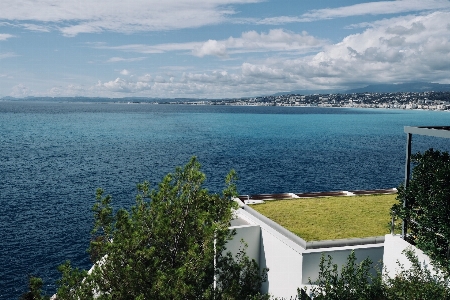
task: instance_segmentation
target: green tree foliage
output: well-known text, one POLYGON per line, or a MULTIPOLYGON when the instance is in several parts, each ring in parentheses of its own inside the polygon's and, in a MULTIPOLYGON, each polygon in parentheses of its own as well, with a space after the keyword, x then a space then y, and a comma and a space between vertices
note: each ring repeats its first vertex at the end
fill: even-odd
POLYGON ((20 298, 20 300, 45 300, 49 299, 49 297, 42 295, 42 291, 43 281, 41 278, 30 276, 29 279, 29 291, 23 294, 20 298))
POLYGON ((393 206, 393 212, 408 222, 408 240, 413 243, 427 254, 439 268, 449 273, 450 269, 450 199, 450 155, 446 152, 441 152, 430 149, 422 154, 418 153, 411 157, 412 161, 415 165, 412 172, 411 180, 406 188, 402 185, 398 188, 398 197, 399 203, 393 206), (407 206, 403 207, 403 200, 406 200, 407 206))
POLYGON ((226 177, 226 187, 221 194, 212 194, 202 187, 205 178, 197 161, 194 157, 184 168, 178 167, 175 172, 164 177, 157 190, 151 190, 147 182, 138 185, 138 193, 135 204, 130 211, 123 209, 113 212, 110 196, 104 196, 101 189, 97 190, 96 202, 93 208, 95 221, 90 249, 91 257, 97 262, 91 271, 87 272, 74 269, 67 263, 61 266, 62 278, 59 282, 58 299, 134 299, 261 299, 266 296, 259 295, 261 283, 265 278, 267 269, 261 273, 257 264, 246 257, 244 252, 239 253, 235 259, 229 254, 223 254, 226 242, 235 234, 228 229, 235 203, 229 199, 236 194, 235 175, 233 171, 226 177))

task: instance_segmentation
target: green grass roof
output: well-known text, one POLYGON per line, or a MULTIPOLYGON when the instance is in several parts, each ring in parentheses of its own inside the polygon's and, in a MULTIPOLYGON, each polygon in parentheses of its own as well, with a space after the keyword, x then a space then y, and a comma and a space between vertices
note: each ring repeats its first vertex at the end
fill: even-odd
POLYGON ((306 241, 338 239, 349 238, 358 238, 384 235, 390 232, 390 209, 395 202, 396 194, 382 195, 339 197, 313 198, 308 198, 289 200, 266 201, 264 204, 252 205, 252 208, 294 233, 306 241))

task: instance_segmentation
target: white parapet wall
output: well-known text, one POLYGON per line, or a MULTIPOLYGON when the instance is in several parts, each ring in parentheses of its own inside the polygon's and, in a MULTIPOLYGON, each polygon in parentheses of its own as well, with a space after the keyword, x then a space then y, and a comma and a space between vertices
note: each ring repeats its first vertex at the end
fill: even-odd
POLYGON ((260 265, 260 254, 261 234, 261 230, 259 225, 251 225, 246 225, 234 226, 230 227, 230 230, 235 230, 236 234, 234 235, 233 239, 227 242, 225 252, 230 252, 235 255, 242 249, 244 248, 244 244, 240 241, 243 240, 247 246, 245 250, 246 254, 250 259, 254 259, 260 265))
POLYGON ((372 271, 372 275, 376 275, 376 269, 381 270, 383 265, 383 257, 384 247, 382 243, 378 243, 376 244, 369 244, 346 246, 341 247, 323 248, 307 250, 303 253, 302 285, 306 285, 309 283, 309 279, 313 282, 317 279, 319 272, 319 266, 322 255, 328 258, 328 255, 332 257, 332 262, 340 267, 341 267, 347 264, 348 258, 353 250, 357 259, 355 263, 359 263, 365 259, 370 258, 373 267, 372 271))
POLYGON ((245 210, 241 210, 239 215, 250 223, 257 224, 261 227, 260 236, 261 236, 260 249, 260 254, 259 263, 261 268, 269 268, 268 276, 268 280, 263 284, 261 292, 270 294, 277 297, 284 297, 288 299, 295 295, 297 288, 301 285, 302 265, 302 253, 305 249, 277 231, 271 226, 259 220, 245 210))

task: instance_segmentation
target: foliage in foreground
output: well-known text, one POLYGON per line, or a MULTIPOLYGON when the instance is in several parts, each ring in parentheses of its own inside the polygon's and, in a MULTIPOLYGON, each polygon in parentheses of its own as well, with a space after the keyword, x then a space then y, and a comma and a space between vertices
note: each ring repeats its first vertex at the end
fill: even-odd
POLYGON ((450 155, 446 152, 441 152, 430 149, 422 154, 418 153, 411 156, 411 160, 415 165, 408 186, 401 185, 398 189, 398 203, 393 206, 394 213, 408 222, 408 240, 413 243, 420 249, 424 251, 440 269, 450 274, 450 165, 450 155), (403 208, 403 203, 406 199, 407 206, 403 208))
POLYGON ((299 290, 298 294, 299 299, 311 299, 307 294, 311 295, 313 299, 323 300, 337 300, 346 299, 350 300, 375 299, 385 299, 378 296, 383 294, 383 286, 381 274, 378 271, 375 276, 371 274, 372 262, 368 257, 359 264, 356 263, 356 254, 352 251, 347 260, 347 264, 339 270, 337 264, 333 264, 331 255, 326 258, 322 255, 319 267, 319 274, 318 279, 314 282, 309 282, 313 286, 309 292, 299 290))
POLYGON ((164 177, 157 190, 150 190, 148 182, 139 185, 135 204, 130 211, 121 209, 114 213, 111 204, 111 196, 104 196, 101 189, 97 190, 96 202, 93 208, 95 222, 92 241, 89 249, 92 259, 97 262, 89 272, 72 268, 69 261, 59 267, 63 277, 58 281, 57 299, 149 299, 264 299, 268 297, 259 294, 261 283, 265 280, 267 271, 260 272, 259 266, 245 255, 245 246, 234 259, 231 254, 223 254, 226 242, 235 234, 228 229, 232 215, 232 210, 237 205, 229 199, 236 194, 235 175, 233 171, 226 177, 226 187, 221 194, 212 194, 202 187, 205 178, 196 159, 192 158, 184 168, 178 167, 175 172, 164 177))
POLYGON ((310 282, 313 287, 308 290, 302 289, 298 289, 297 299, 304 300, 316 299, 321 300, 421 300, 450 299, 450 289, 448 280, 440 273, 434 274, 427 268, 421 264, 413 251, 408 249, 403 252, 411 263, 411 268, 407 269, 402 265, 398 263, 400 271, 395 277, 382 276, 381 272, 377 271, 373 276, 370 271, 372 263, 368 258, 357 264, 354 252, 349 255, 346 265, 339 270, 337 264, 333 264, 331 256, 321 258, 319 276, 315 282, 310 282))
POLYGON ((29 279, 29 291, 23 294, 20 298, 20 300, 46 300, 50 298, 47 296, 42 295, 42 291, 43 281, 41 278, 30 276, 29 279))

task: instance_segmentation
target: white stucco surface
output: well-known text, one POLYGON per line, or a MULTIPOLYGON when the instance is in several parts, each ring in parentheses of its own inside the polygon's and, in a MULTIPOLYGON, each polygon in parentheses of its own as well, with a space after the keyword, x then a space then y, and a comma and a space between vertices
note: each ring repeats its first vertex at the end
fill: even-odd
POLYGON ((268 267, 269 269, 267 282, 263 283, 262 290, 263 293, 269 293, 274 296, 279 297, 284 297, 288 299, 292 296, 295 296, 297 288, 301 286, 302 264, 302 253, 304 249, 269 226, 255 218, 244 210, 239 212, 240 216, 252 223, 257 224, 261 227, 260 260, 260 268, 268 267))
POLYGON ((418 258, 420 263, 434 273, 433 268, 430 263, 430 258, 419 249, 418 249, 402 239, 400 235, 393 235, 389 234, 385 236, 384 254, 383 259, 385 270, 384 268, 383 273, 391 277, 395 276, 401 269, 398 264, 404 265, 405 270, 409 269, 411 266, 410 262, 403 253, 405 249, 409 248, 413 250, 418 258))
POLYGON ((260 265, 260 254, 261 234, 261 230, 259 225, 248 225, 236 226, 230 227, 230 230, 235 230, 236 234, 233 239, 227 242, 225 252, 229 251, 234 255, 238 253, 242 248, 243 250, 244 244, 240 242, 243 240, 247 245, 246 254, 250 259, 254 259, 260 265))
MULTIPOLYGON (((377 266, 381 271, 383 262, 382 263, 384 249, 383 244, 372 244, 353 246, 326 248, 307 250, 303 254, 302 284, 306 285, 309 281, 309 277, 313 281, 318 278, 319 270, 319 264, 323 253, 328 260, 328 255, 331 255, 333 264, 337 264, 340 270, 342 266, 347 264, 348 257, 354 250, 356 258, 356 263, 359 263, 369 257, 371 260, 373 266, 377 266)), ((375 268, 371 271, 375 276, 375 268)))

